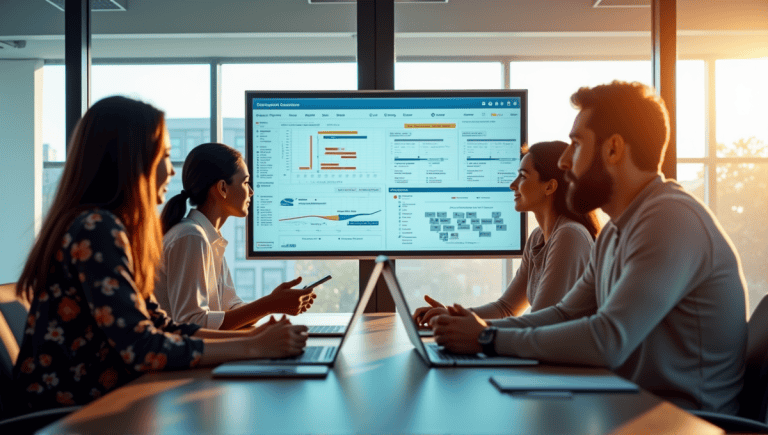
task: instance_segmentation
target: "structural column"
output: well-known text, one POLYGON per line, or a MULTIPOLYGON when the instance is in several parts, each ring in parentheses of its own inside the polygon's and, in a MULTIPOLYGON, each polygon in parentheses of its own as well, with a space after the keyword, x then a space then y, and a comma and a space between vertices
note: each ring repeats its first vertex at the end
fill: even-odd
POLYGON ((91 64, 90 43, 90 15, 89 0, 65 0, 65 70, 66 132, 67 148, 73 131, 78 121, 88 108, 90 104, 90 68, 91 64))
POLYGON ((676 20, 676 0, 652 0, 652 38, 653 54, 652 58, 654 87, 665 102, 670 115, 670 140, 662 167, 662 171, 667 178, 676 178, 676 163, 677 159, 676 146, 676 63, 677 59, 676 20))
MULTIPOLYGON (((394 63, 395 59, 394 44, 394 0, 362 0, 357 2, 357 34, 358 90, 394 90, 394 63)), ((379 279, 375 290, 364 312, 395 312, 395 306, 383 280, 379 279)), ((375 265, 374 260, 359 260, 359 270, 360 294, 362 294, 375 265)))

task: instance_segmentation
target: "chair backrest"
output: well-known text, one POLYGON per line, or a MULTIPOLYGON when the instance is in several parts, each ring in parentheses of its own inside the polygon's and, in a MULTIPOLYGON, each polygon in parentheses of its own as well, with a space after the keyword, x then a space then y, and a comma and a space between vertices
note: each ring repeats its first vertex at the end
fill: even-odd
POLYGON ((0 284, 0 416, 4 415, 2 401, 6 399, 7 394, 11 384, 13 367, 19 354, 20 344, 23 337, 27 314, 27 304, 16 297, 15 291, 16 283, 0 284))
POLYGON ((740 397, 741 405, 740 415, 749 418, 765 423, 768 416, 768 295, 765 295, 753 312, 748 322, 748 336, 747 353, 745 365, 745 376, 744 387, 740 397))

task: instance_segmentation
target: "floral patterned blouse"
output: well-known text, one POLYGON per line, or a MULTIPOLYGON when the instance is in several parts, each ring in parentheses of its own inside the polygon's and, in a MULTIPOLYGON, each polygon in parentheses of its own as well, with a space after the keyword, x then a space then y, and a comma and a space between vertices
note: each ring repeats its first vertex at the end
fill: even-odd
POLYGON ((134 285, 132 258, 125 228, 117 217, 105 210, 91 210, 78 215, 63 237, 61 248, 56 254, 44 290, 32 302, 25 335, 14 371, 15 387, 19 393, 14 401, 20 406, 19 413, 87 403, 151 370, 192 368, 200 362, 204 341, 191 337, 200 327, 192 324, 174 324, 158 306, 153 295, 146 299, 140 296, 134 285))

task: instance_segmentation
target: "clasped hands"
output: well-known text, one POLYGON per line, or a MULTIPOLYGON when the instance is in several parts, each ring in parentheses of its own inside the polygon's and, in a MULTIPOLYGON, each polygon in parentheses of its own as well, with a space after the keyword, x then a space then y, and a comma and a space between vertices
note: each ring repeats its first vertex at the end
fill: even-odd
POLYGON ((478 342, 478 337, 481 331, 488 326, 487 322, 471 311, 458 304, 451 306, 446 306, 425 295, 425 299, 431 307, 423 307, 416 310, 413 316, 414 320, 419 327, 430 326, 433 330, 436 343, 444 347, 451 352, 462 354, 471 354, 480 353, 482 349, 478 342))

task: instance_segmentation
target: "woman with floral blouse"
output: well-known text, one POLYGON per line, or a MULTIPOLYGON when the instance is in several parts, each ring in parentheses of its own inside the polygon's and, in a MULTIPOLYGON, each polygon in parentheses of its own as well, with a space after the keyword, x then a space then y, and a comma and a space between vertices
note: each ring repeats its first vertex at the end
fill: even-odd
POLYGON ((26 331, 14 371, 14 387, 18 392, 12 404, 17 414, 63 406, 85 404, 151 370, 183 369, 238 359, 287 357, 301 353, 306 344, 306 327, 272 320, 260 328, 243 331, 213 331, 189 324, 176 324, 159 308, 152 294, 156 268, 160 259, 162 235, 156 206, 163 202, 170 178, 174 173, 170 160, 170 144, 162 112, 147 104, 121 97, 111 97, 95 103, 77 124, 56 196, 29 256, 17 286, 17 294, 32 301, 26 331))

